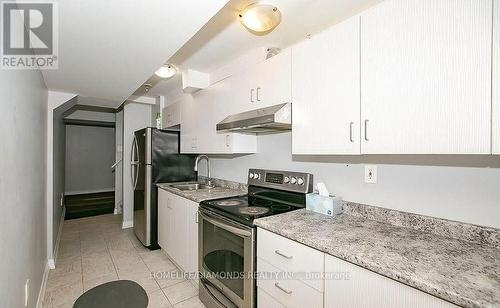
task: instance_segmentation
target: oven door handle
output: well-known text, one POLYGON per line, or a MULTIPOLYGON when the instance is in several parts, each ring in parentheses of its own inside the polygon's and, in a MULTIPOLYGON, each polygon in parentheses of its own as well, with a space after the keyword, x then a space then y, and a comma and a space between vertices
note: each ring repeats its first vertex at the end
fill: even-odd
POLYGON ((237 235, 244 237, 251 237, 252 234, 251 231, 236 227, 227 223, 221 221, 213 217, 207 215, 207 214, 200 211, 199 214, 201 218, 214 225, 237 235))

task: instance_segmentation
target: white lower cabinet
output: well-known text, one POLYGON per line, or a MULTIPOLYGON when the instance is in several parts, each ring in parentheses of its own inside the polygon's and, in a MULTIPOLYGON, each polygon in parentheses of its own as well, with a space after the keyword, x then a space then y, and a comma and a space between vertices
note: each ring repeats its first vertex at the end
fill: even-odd
POLYGON ((325 261, 325 307, 362 307, 379 308, 420 307, 424 308, 431 307, 459 307, 448 302, 388 278, 332 256, 326 254, 325 261), (346 279, 339 279, 339 277, 346 277, 346 279), (332 274, 332 280, 328 275, 332 274))
POLYGON ((259 308, 303 307, 318 308, 352 307, 363 308, 435 307, 439 308, 450 307, 458 307, 453 304, 353 264, 301 244, 258 227, 257 234, 257 302, 259 308))
POLYGON ((197 215, 199 204, 159 188, 158 213, 158 241, 160 246, 184 272, 189 273, 197 272, 198 268, 198 220, 197 215))
POLYGON ((258 287, 257 288, 257 292, 258 296, 257 301, 257 307, 260 308, 284 308, 285 306, 283 305, 277 300, 269 294, 262 289, 258 287))
POLYGON ((321 277, 305 277, 302 273, 316 273, 321 275, 324 271, 324 253, 285 238, 260 228, 257 230, 257 270, 260 275, 257 280, 257 291, 258 303, 265 302, 272 299, 272 305, 268 303, 263 307, 312 307, 319 308, 323 307, 323 291, 324 283, 321 277), (273 305, 278 302, 278 306, 273 305), (293 275, 291 278, 289 274, 293 275))

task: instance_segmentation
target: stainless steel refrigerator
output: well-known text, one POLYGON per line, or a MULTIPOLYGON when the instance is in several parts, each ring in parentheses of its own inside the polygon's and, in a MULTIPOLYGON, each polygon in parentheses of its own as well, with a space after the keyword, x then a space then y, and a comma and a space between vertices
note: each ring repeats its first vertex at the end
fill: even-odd
POLYGON ((160 130, 153 128, 146 128, 135 132, 132 148, 131 163, 132 167, 131 170, 132 184, 134 189, 134 232, 143 245, 151 249, 159 249, 157 236, 158 222, 157 218, 158 208, 158 197, 156 183, 188 181, 196 180, 197 175, 194 169, 196 155, 180 155, 180 135, 178 131, 160 130))

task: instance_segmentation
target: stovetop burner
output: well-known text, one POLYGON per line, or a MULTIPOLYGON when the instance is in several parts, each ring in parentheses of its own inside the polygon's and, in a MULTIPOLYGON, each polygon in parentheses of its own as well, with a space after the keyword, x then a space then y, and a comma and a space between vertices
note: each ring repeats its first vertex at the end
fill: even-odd
POLYGON ((244 203, 240 200, 234 199, 231 199, 227 200, 222 200, 214 202, 217 204, 217 205, 226 207, 227 206, 236 206, 241 205, 244 203))
POLYGON ((291 209, 292 207, 290 205, 280 204, 273 204, 275 205, 271 205, 271 209, 275 211, 287 211, 291 209))
POLYGON ((249 215, 253 216, 262 215, 267 213, 271 210, 269 208, 254 206, 249 206, 247 207, 239 208, 239 212, 244 215, 249 215))
POLYGON ((306 202, 306 194, 312 192, 313 182, 313 175, 299 172, 279 171, 256 169, 250 169, 248 175, 248 194, 236 197, 223 198, 215 200, 207 200, 200 203, 201 210, 209 211, 224 217, 224 218, 238 222, 245 225, 253 227, 253 220, 260 218, 283 213, 303 208, 305 208, 306 202))
POLYGON ((202 208, 215 212, 225 217, 227 217, 249 226, 253 226, 253 220, 259 218, 272 215, 279 214, 305 207, 305 205, 295 205, 287 204, 286 201, 279 199, 274 200, 266 199, 266 197, 251 195, 247 195, 243 196, 212 200, 202 201, 200 204, 202 208))

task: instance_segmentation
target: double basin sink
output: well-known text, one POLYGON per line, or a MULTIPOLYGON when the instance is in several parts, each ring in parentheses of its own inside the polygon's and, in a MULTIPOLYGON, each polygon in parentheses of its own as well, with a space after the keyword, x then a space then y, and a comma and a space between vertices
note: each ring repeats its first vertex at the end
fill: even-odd
POLYGON ((169 185, 170 187, 181 190, 182 191, 191 191, 205 189, 211 189, 216 187, 212 185, 208 185, 204 183, 184 183, 182 184, 173 184, 169 185))

